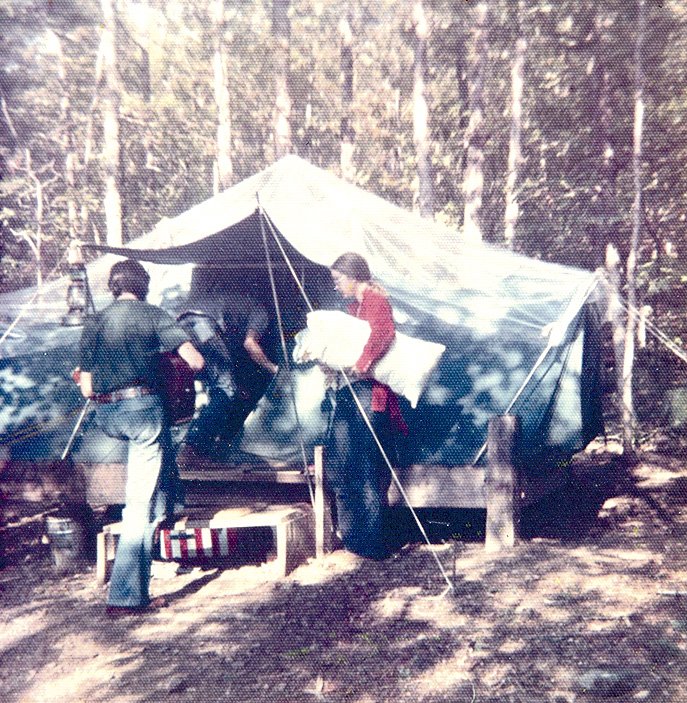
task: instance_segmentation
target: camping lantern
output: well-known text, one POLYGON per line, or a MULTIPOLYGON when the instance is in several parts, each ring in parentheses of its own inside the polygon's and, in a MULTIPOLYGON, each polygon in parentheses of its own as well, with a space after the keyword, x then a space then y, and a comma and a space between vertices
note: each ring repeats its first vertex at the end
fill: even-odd
POLYGON ((70 283, 67 292, 67 299, 68 311, 63 320, 63 325, 70 326, 77 326, 83 324, 87 303, 87 279, 86 269, 84 264, 80 246, 76 240, 70 243, 67 259, 68 263, 68 271, 70 278, 70 283))

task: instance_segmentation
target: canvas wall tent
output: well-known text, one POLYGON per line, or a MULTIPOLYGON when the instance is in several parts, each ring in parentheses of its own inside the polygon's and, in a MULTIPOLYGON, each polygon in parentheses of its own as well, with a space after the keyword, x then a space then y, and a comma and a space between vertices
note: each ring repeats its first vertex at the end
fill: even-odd
MULTIPOLYGON (((481 455, 489 418, 510 409, 522 418, 522 455, 571 455, 601 431, 599 368, 599 331, 606 300, 597 274, 531 259, 487 245, 460 242, 456 233, 440 224, 420 218, 291 155, 263 171, 174 218, 162 221, 154 230, 122 249, 99 248, 110 255, 88 265, 93 289, 99 290, 115 254, 133 257, 153 265, 153 300, 178 310, 190 288, 193 266, 216 270, 215 285, 259 290, 268 302, 270 298, 266 261, 269 256, 277 275, 279 301, 291 330, 303 325, 306 306, 291 275, 297 275, 316 308, 333 304, 327 268, 342 252, 355 250, 367 257, 374 275, 389 293, 398 328, 412 336, 443 343, 448 347, 416 410, 404 407, 411 433, 406 449, 408 461, 449 466, 471 464, 481 455)), ((0 416, 3 450, 8 458, 44 455, 61 446, 81 401, 65 375, 73 363, 78 330, 60 328, 57 308, 41 307, 41 322, 27 320, 3 346, 0 373, 3 408, 0 416), (37 442, 50 429, 50 440, 37 442)), ((243 449, 266 459, 290 460, 299 455, 289 395, 281 386, 282 376, 266 397, 243 442, 243 449)), ((309 444, 319 440, 323 425, 321 406, 303 391, 307 385, 307 369, 295 382, 303 393, 301 418, 309 444)), ((99 442, 89 445, 86 437, 80 448, 89 461, 111 461, 116 450, 99 442)), ((31 296, 27 291, 3 297, 6 312, 31 296)), ((64 281, 50 291, 52 302, 64 300, 64 281)))

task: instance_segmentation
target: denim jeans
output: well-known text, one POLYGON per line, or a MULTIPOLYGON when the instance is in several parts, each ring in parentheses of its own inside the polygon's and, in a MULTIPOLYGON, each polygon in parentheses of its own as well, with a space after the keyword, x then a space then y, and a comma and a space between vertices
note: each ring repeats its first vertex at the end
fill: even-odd
MULTIPOLYGON (((389 470, 372 435, 347 387, 338 392, 327 448, 326 475, 328 487, 334 493, 337 524, 345 548, 362 556, 377 559, 385 557, 388 553, 388 545, 385 536, 385 524, 387 516, 387 495, 391 478, 389 470)), ((352 385, 385 451, 393 444, 388 413, 372 412, 371 407, 372 385, 370 381, 360 381, 352 385)))
POLYGON ((155 394, 108 404, 96 405, 96 422, 108 436, 128 441, 128 452, 125 506, 122 515, 122 529, 118 544, 107 601, 109 605, 134 607, 147 605, 149 601, 149 586, 155 528, 167 516, 173 514, 175 504, 180 498, 180 483, 172 448, 170 433, 161 399, 155 394))

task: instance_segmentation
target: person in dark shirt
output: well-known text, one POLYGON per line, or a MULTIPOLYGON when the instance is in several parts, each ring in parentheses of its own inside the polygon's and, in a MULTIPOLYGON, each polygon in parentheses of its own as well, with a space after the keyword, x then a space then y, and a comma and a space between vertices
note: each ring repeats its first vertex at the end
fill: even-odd
POLYGON ((264 391, 266 385, 278 371, 278 365, 270 359, 264 348, 265 341, 270 325, 270 317, 265 306, 251 296, 237 294, 223 301, 222 320, 225 333, 229 341, 233 361, 235 378, 240 391, 249 399, 256 402, 264 391))
POLYGON ((264 342, 269 330, 270 318, 265 307, 253 298, 233 290, 232 295, 210 299, 198 295, 189 304, 190 310, 180 318, 206 359, 206 368, 200 377, 207 387, 208 400, 190 426, 185 440, 186 448, 181 459, 187 463, 197 456, 222 459, 232 439, 240 430, 246 417, 255 406, 278 369, 264 350, 264 342))
POLYGON ((111 269, 108 286, 116 300, 85 322, 80 345, 80 364, 77 374, 82 394, 94 402, 97 425, 108 435, 128 442, 126 502, 122 515, 122 527, 107 599, 107 611, 111 616, 144 612, 148 608, 162 604, 149 598, 149 583, 155 530, 163 519, 173 513, 178 490, 178 475, 173 453, 168 422, 159 390, 158 359, 161 352, 176 351, 193 370, 201 370, 205 362, 185 332, 167 312, 145 302, 150 277, 137 261, 125 260, 116 263, 111 269))

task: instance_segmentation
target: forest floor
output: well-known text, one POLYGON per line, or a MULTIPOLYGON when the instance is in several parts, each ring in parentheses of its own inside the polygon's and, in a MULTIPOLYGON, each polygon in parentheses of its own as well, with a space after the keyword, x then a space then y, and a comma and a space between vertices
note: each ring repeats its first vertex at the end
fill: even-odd
POLYGON ((687 452, 656 442, 643 448, 637 465, 624 469, 607 446, 585 453, 575 464, 571 482, 550 501, 523 516, 524 537, 511 552, 490 555, 484 551, 479 514, 425 514, 435 545, 413 542, 382 563, 370 562, 340 550, 299 567, 285 579, 276 579, 265 564, 223 569, 196 569, 176 576, 173 564, 155 563, 152 594, 167 596, 170 606, 153 614, 109 620, 104 612, 104 587, 96 583, 93 564, 67 576, 54 573, 47 547, 38 541, 10 554, 0 572, 0 699, 6 703, 134 703, 154 701, 309 703, 318 701, 368 703, 461 703, 629 701, 687 702, 687 452), (449 593, 434 556, 442 562, 455 588, 449 593))

